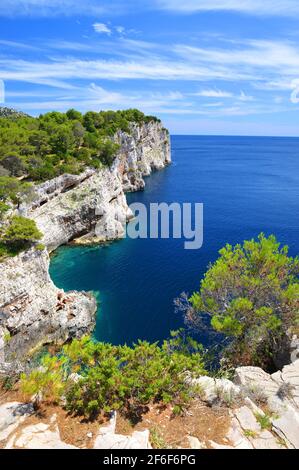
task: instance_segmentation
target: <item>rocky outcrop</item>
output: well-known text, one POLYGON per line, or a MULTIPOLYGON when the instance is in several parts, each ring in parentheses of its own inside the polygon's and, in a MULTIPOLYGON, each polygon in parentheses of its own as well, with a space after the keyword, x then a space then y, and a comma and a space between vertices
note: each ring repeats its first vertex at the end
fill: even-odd
POLYGON ((0 117, 7 118, 16 118, 28 116, 28 114, 26 114, 20 111, 14 110, 16 109, 5 107, 1 107, 0 105, 0 117))
POLYGON ((95 170, 90 168, 80 175, 62 175, 35 187, 35 197, 31 203, 22 204, 18 209, 19 214, 34 219, 43 236, 42 243, 47 249, 40 251, 32 249, 13 258, 1 263, 0 294, 0 372, 9 374, 16 369, 16 361, 20 359, 33 348, 45 343, 58 342, 90 332, 94 328, 95 301, 90 294, 74 292, 66 293, 55 287, 48 274, 49 262, 48 253, 71 241, 78 243, 100 243, 124 237, 126 222, 133 216, 126 202, 125 191, 142 189, 144 185, 143 176, 150 174, 152 170, 161 169, 170 162, 170 146, 169 135, 159 122, 153 121, 140 125, 132 125, 130 134, 119 132, 114 139, 121 145, 112 168, 95 170))
POLYGON ((117 416, 116 411, 110 420, 110 423, 106 426, 100 428, 95 440, 93 448, 98 450, 109 449, 150 449, 152 448, 149 441, 150 434, 148 430, 142 431, 136 431, 131 434, 133 435, 122 435, 116 433, 116 422, 117 416))
MULTIPOLYGON (((227 418, 227 426, 223 427, 221 434, 217 431, 213 440, 204 438, 192 433, 197 433, 197 425, 193 422, 186 436, 189 446, 193 449, 299 449, 299 360, 291 365, 286 366, 280 371, 271 375, 267 374, 258 368, 250 367, 240 367, 236 371, 234 382, 226 379, 215 379, 211 377, 201 377, 196 380, 202 413, 197 414, 200 421, 210 407, 217 409, 218 417, 224 414, 227 418), (206 405, 202 406, 205 401, 206 405)), ((56 419, 54 414, 48 423, 41 419, 40 414, 35 413, 32 404, 12 403, 7 403, 0 406, 0 446, 7 448, 35 449, 40 448, 74 448, 69 444, 62 441, 56 419), (34 424, 25 421, 33 415, 36 419, 34 424)), ((132 431, 130 435, 119 434, 116 430, 117 413, 113 413, 110 422, 101 426, 94 433, 88 432, 87 437, 93 440, 88 443, 95 449, 151 449, 150 431, 146 427, 152 422, 145 418, 144 427, 132 431)), ((155 425, 165 427, 166 420, 162 421, 155 414, 155 425)), ((203 426, 198 422, 198 429, 203 426)), ((188 414, 182 420, 187 420, 188 414)), ((168 418, 172 420, 170 412, 168 418)), ((209 426, 213 428, 213 421, 209 426)))
POLYGON ((29 416, 33 415, 34 411, 33 405, 31 403, 27 404, 16 402, 9 402, 11 403, 6 403, 0 406, 0 442, 6 440, 25 420, 29 416))
POLYGON ((126 201, 125 192, 130 191, 136 191, 144 188, 143 176, 148 176, 152 171, 163 168, 171 162, 169 134, 159 122, 153 121, 142 125, 132 124, 130 134, 118 132, 114 139, 119 143, 120 148, 112 168, 99 170, 89 169, 79 175, 63 175, 37 186, 35 190, 36 196, 33 202, 21 205, 19 209, 20 213, 35 220, 38 227, 44 235, 43 242, 49 251, 53 251, 59 246, 73 240, 82 243, 95 243, 113 240, 123 237, 125 232, 125 224, 132 216, 126 201))
POLYGON ((149 176, 153 170, 159 170, 163 168, 171 162, 170 141, 168 131, 162 127, 161 123, 153 121, 139 126, 136 124, 131 126, 131 130, 130 135, 120 132, 115 136, 116 141, 120 146, 120 150, 114 166, 117 170, 121 178, 124 191, 134 191, 144 189, 145 184, 142 176, 149 176))
MULTIPOLYGON (((0 405, 0 444, 6 449, 78 449, 80 448, 67 443, 62 440, 57 420, 57 415, 55 414, 46 422, 41 420, 34 424, 26 424, 26 419, 35 414, 31 404, 24 404, 16 402, 0 405)), ((108 424, 99 428, 92 444, 93 449, 152 449, 149 439, 150 435, 149 430, 141 431, 136 431, 129 435, 123 435, 115 433, 116 419, 116 412, 108 424)), ((92 433, 88 433, 88 434, 92 440, 92 433)))
POLYGON ((53 415, 50 422, 46 424, 42 422, 22 428, 11 436, 5 447, 7 449, 71 449, 76 449, 76 447, 62 441, 61 438, 55 415, 53 415))
POLYGON ((211 406, 229 406, 231 410, 231 427, 226 437, 229 443, 227 446, 214 442, 210 442, 211 447, 217 449, 225 448, 248 449, 278 449, 282 448, 299 449, 299 359, 293 363, 286 366, 281 370, 271 375, 256 367, 241 367, 236 369, 234 382, 224 379, 214 379, 210 377, 201 377, 195 381, 201 390, 201 398, 211 406))
POLYGON ((96 308, 96 301, 92 296, 86 293, 70 292, 66 293, 55 286, 51 280, 48 272, 49 266, 49 256, 46 250, 40 251, 33 249, 7 261, 1 265, 0 299, 1 308, 0 315, 0 371, 5 368, 5 363, 18 361, 30 350, 40 344, 55 342, 62 342, 69 338, 82 336, 82 334, 90 332, 94 325, 94 316, 96 308))
POLYGON ((131 216, 120 179, 118 177, 116 170, 103 169, 98 171, 87 171, 79 178, 73 178, 68 175, 60 177, 49 183, 49 186, 39 188, 40 200, 47 201, 32 209, 22 208, 23 213, 35 220, 38 227, 44 235, 42 241, 50 252, 58 247, 71 241, 77 239, 93 242, 103 242, 120 238, 124 235, 125 224, 131 216))

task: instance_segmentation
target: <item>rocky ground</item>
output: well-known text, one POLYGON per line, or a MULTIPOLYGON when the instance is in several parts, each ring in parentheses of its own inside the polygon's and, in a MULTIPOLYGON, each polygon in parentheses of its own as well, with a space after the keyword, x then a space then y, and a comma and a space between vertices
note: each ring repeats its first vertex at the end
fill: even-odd
POLYGON ((185 416, 173 416, 171 408, 151 406, 141 422, 134 426, 122 417, 115 414, 106 423, 102 418, 90 423, 76 417, 72 417, 60 408, 48 407, 35 411, 32 404, 15 401, 7 402, 8 397, 14 397, 13 392, 3 395, 0 406, 0 447, 8 449, 68 449, 79 448, 112 449, 181 448, 204 449, 299 449, 299 359, 292 364, 285 366, 283 370, 271 375, 256 367, 241 367, 236 370, 234 381, 204 377, 197 379, 200 391, 199 396, 194 402, 185 416))

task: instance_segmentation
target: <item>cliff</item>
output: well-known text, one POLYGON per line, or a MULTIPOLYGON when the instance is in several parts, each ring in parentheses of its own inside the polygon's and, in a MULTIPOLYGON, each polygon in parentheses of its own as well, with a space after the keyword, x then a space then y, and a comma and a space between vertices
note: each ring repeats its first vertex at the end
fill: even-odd
POLYGON ((123 237, 125 232, 125 225, 132 215, 127 204, 125 191, 134 191, 144 188, 143 176, 150 174, 152 170, 164 168, 171 161, 169 135, 159 122, 152 121, 141 125, 132 125, 130 134, 119 132, 114 138, 120 145, 120 149, 111 169, 105 168, 99 170, 89 169, 79 175, 63 175, 35 187, 36 196, 32 204, 22 204, 19 209, 20 213, 36 221, 38 227, 44 235, 42 242, 47 248, 39 252, 33 249, 1 263, 0 298, 0 371, 8 367, 7 363, 20 358, 35 347, 45 343, 58 342, 90 332, 94 328, 95 300, 89 294, 74 292, 66 293, 55 287, 48 274, 49 262, 49 253, 62 245, 75 240, 81 243, 103 242, 123 237))

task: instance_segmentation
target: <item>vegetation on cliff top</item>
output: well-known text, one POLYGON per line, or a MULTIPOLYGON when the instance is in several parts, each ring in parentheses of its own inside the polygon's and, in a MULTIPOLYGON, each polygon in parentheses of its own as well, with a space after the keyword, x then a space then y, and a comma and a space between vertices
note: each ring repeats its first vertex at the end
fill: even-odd
POLYGON ((102 165, 111 166, 119 146, 113 141, 113 137, 117 131, 130 132, 130 124, 135 123, 139 124, 160 120, 151 116, 146 116, 141 112, 135 109, 121 111, 89 112, 83 114, 71 108, 67 113, 51 112, 35 118, 26 115, 15 113, 9 114, 5 113, 5 117, 0 117, 0 176, 21 177, 30 181, 44 181, 64 173, 78 174, 87 166, 97 168, 102 165))
POLYGON ((299 257, 293 258, 288 255, 288 246, 281 247, 274 236, 265 237, 262 233, 257 240, 250 240, 235 246, 228 245, 220 250, 220 257, 208 270, 200 286, 200 290, 192 295, 190 302, 185 311, 185 316, 187 323, 196 329, 202 330, 204 317, 209 316, 211 328, 225 338, 224 349, 221 354, 231 366, 250 365, 263 367, 270 370, 274 368, 275 356, 283 351, 288 343, 287 336, 291 334, 299 324, 299 257))
POLYGON ((10 209, 19 205, 23 202, 29 202, 35 198, 33 183, 45 181, 65 173, 78 174, 88 167, 98 168, 104 166, 110 166, 113 162, 119 147, 113 140, 113 136, 119 131, 130 132, 130 126, 134 123, 140 124, 152 122, 160 122, 157 118, 145 115, 136 109, 131 109, 123 111, 89 112, 83 114, 71 108, 67 113, 51 112, 34 118, 7 108, 0 108, 0 260, 7 256, 12 256, 26 248, 39 239, 38 231, 34 223, 23 218, 18 219, 18 241, 12 235, 16 228, 16 219, 12 219, 10 209))
MULTIPOLYGON (((140 341, 131 347, 99 343, 85 337, 68 344, 56 355, 48 354, 42 358, 39 367, 21 376, 21 389, 28 398, 35 396, 38 404, 42 401, 59 403, 64 396, 65 406, 70 412, 92 418, 102 412, 117 410, 132 419, 139 419, 152 402, 163 405, 172 404, 174 413, 180 413, 187 409, 193 399, 202 392, 191 379, 206 374, 211 351, 207 351, 183 329, 172 333, 172 338, 161 345, 140 341)), ((188 325, 202 331, 204 316, 210 317, 210 327, 223 337, 221 356, 225 360, 217 374, 227 373, 227 367, 232 368, 244 365, 254 365, 269 369, 273 368, 274 358, 287 336, 299 323, 299 259, 290 257, 286 246, 281 247, 274 236, 265 237, 262 233, 257 240, 250 240, 234 247, 227 245, 221 250, 219 259, 209 268, 199 288, 185 304, 185 318, 188 325)))
POLYGON ((132 419, 138 419, 146 410, 149 403, 173 404, 175 413, 181 413, 188 405, 196 392, 196 387, 186 381, 187 377, 199 376, 205 373, 202 355, 202 347, 195 341, 185 335, 184 331, 172 332, 172 338, 159 346, 158 343, 150 344, 145 341, 140 341, 131 347, 127 346, 113 346, 109 344, 93 342, 88 336, 80 340, 75 340, 70 344, 65 346, 60 354, 56 356, 46 355, 41 361, 41 367, 32 371, 29 375, 23 374, 21 378, 21 388, 29 399, 34 395, 39 399, 50 402, 59 402, 62 395, 66 396, 66 407, 69 411, 91 418, 102 412, 110 412, 114 410, 119 410, 132 419))

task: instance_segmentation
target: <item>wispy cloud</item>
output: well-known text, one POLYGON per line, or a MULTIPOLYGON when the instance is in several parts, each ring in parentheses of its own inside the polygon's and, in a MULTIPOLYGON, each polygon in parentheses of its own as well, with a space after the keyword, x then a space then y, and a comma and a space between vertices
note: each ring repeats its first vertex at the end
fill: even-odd
POLYGON ((176 109, 177 115, 234 116, 242 116, 274 112, 280 112, 283 108, 280 100, 275 100, 277 91, 290 92, 297 87, 299 64, 299 50, 297 45, 288 41, 250 40, 217 42, 217 47, 211 47, 209 42, 203 47, 200 41, 200 47, 187 44, 160 44, 148 41, 132 40, 114 35, 94 41, 83 40, 78 42, 54 40, 42 43, 46 49, 42 59, 34 55, 32 59, 17 59, 10 53, 0 56, 0 78, 8 82, 20 82, 51 87, 57 91, 48 98, 41 93, 42 100, 22 101, 28 110, 64 109, 75 106, 81 109, 119 108, 128 106, 141 107, 145 112, 174 114, 176 109), (109 82, 113 83, 112 90, 107 89, 109 82), (133 93, 134 88, 141 91, 133 93), (69 56, 69 51, 73 52, 73 56, 69 56), (81 50, 87 53, 80 55, 81 50), (148 82, 156 82, 152 86, 148 82))
POLYGON ((84 2, 79 2, 76 0, 1 0, 0 7, 0 16, 31 16, 35 17, 50 16, 58 16, 63 15, 70 16, 80 14, 85 14, 88 12, 97 15, 106 11, 103 7, 93 0, 87 0, 84 2))
POLYGON ((232 93, 216 89, 211 89, 207 90, 202 90, 193 94, 195 96, 205 97, 212 98, 230 98, 234 95, 232 93))
POLYGON ((155 4, 159 8, 180 13, 189 13, 209 11, 228 11, 255 15, 272 16, 274 15, 285 16, 299 15, 299 5, 298 0, 248 0, 183 0, 155 0, 155 4))
POLYGON ((115 16, 130 11, 143 10, 164 10, 174 12, 181 14, 189 14, 198 12, 221 11, 235 12, 244 14, 268 16, 299 16, 299 5, 297 0, 202 0, 144 0, 140 2, 132 0, 128 0, 125 2, 121 0, 86 0, 83 2, 76 0, 1 0, 0 11, 0 16, 31 16, 35 17, 52 16, 70 16, 81 15, 93 17, 102 14, 108 13, 115 16))
POLYGON ((14 41, 0 39, 0 45, 5 46, 10 48, 14 48, 26 50, 31 51, 38 51, 42 50, 38 47, 32 45, 14 41))

